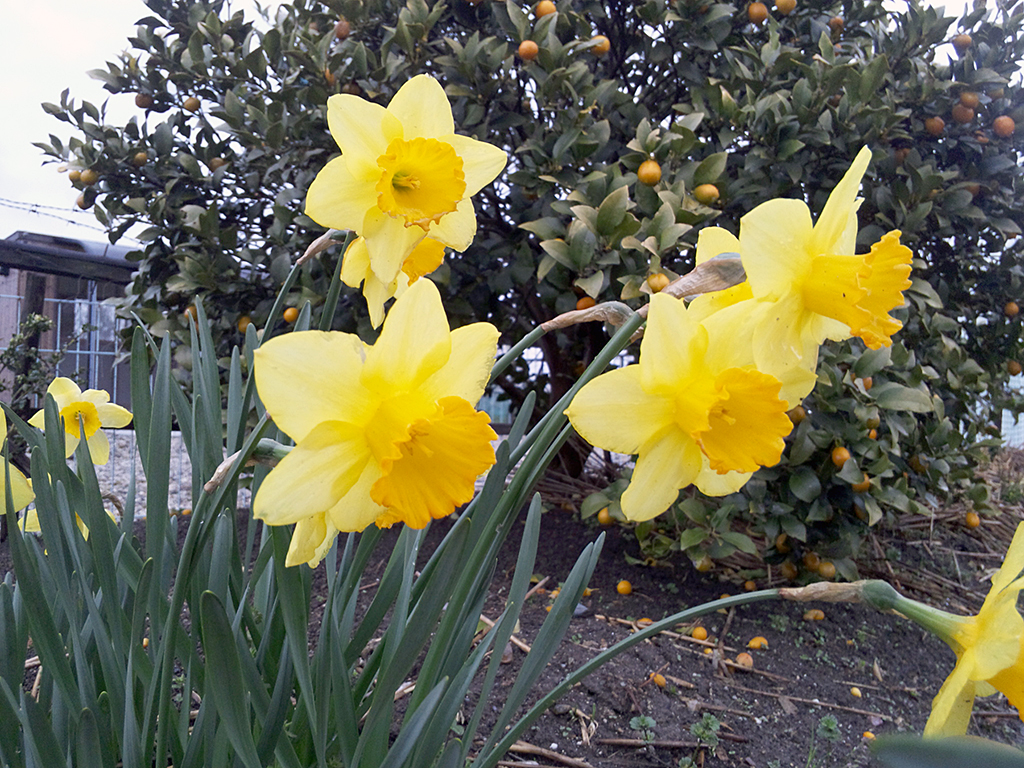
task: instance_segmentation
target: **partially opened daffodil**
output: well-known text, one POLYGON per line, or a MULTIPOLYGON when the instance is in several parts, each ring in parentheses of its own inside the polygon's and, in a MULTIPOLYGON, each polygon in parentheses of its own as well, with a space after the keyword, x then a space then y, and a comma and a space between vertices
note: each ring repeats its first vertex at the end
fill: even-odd
POLYGON ((694 301, 693 310, 700 319, 722 312, 719 321, 737 329, 738 338, 749 340, 756 366, 783 381, 782 397, 794 405, 814 387, 818 347, 826 339, 843 340, 857 335, 871 349, 891 345, 891 337, 902 325, 888 313, 903 303, 902 292, 910 286, 911 251, 899 243, 899 231, 889 232, 865 254, 856 254, 858 190, 872 153, 865 146, 830 196, 817 222, 812 222, 808 205, 797 199, 776 199, 761 204, 741 219, 739 238, 717 228, 702 231, 697 257, 709 258, 717 248, 739 252, 749 280, 721 295, 711 294, 694 301))
POLYGON ((337 94, 328 99, 328 120, 331 133, 341 150, 341 156, 330 161, 315 178, 307 195, 306 214, 322 225, 341 230, 351 230, 365 239, 368 260, 377 283, 364 285, 364 291, 390 290, 413 249, 426 237, 460 252, 469 246, 476 232, 476 218, 471 196, 495 179, 505 166, 507 155, 502 149, 456 133, 451 107, 441 85, 430 76, 418 75, 401 87, 387 108, 353 95, 337 94))
MULTIPOLYGON (((72 456, 82 436, 86 439, 90 455, 94 464, 103 466, 109 459, 109 442, 102 428, 123 428, 132 421, 132 414, 126 409, 110 402, 110 395, 102 390, 89 389, 83 392, 70 378, 58 377, 48 386, 47 393, 54 398, 65 430, 65 445, 66 457, 72 456)), ((45 425, 44 411, 40 410, 29 419, 29 424, 42 430, 45 425)))
POLYGON ((362 284, 364 298, 367 302, 372 327, 379 327, 384 318, 384 305, 390 298, 399 296, 420 277, 432 272, 440 266, 443 260, 445 246, 437 240, 427 237, 420 241, 406 258, 394 279, 388 284, 383 283, 372 268, 365 238, 357 238, 352 242, 344 255, 341 278, 345 284, 357 289, 362 284))
POLYGON ((639 454, 629 487, 620 498, 623 512, 630 520, 647 520, 665 511, 677 498, 679 490, 693 483, 708 495, 726 495, 739 489, 757 468, 778 463, 792 424, 785 413, 787 404, 778 397, 781 382, 747 364, 738 365, 731 333, 710 335, 706 328, 689 317, 683 303, 661 293, 652 297, 639 363, 605 373, 584 385, 566 412, 574 428, 592 445, 619 453, 639 454))
POLYGON ((376 344, 367 347, 354 334, 312 331, 288 334, 270 340, 255 352, 255 376, 259 395, 277 426, 297 442, 295 447, 266 477, 254 498, 254 515, 272 525, 296 524, 286 564, 319 563, 339 531, 359 531, 372 524, 384 527, 400 522, 419 529, 472 499, 475 479, 495 462, 491 441, 496 439, 486 414, 473 409, 484 390, 495 356, 498 331, 489 323, 477 323, 450 331, 436 285, 424 278, 408 288, 391 308, 376 344))
POLYGON ((1024 522, 1018 525, 1000 570, 992 576, 991 588, 978 614, 968 617, 953 615, 906 598, 890 590, 881 592, 888 600, 882 607, 894 609, 934 633, 950 646, 957 656, 957 663, 933 701, 932 711, 925 728, 924 736, 954 736, 966 733, 975 697, 1002 692, 1024 718, 1024 621, 1017 607, 1019 594, 1024 587, 1024 522))
MULTIPOLYGON (((30 483, 23 473, 12 465, 5 466, 0 461, 0 513, 6 513, 7 508, 6 495, 8 466, 10 475, 10 489, 14 507, 12 511, 18 511, 29 505, 35 499, 30 483)), ((2 447, 7 438, 7 425, 6 414, 0 414, 0 447, 2 447)))

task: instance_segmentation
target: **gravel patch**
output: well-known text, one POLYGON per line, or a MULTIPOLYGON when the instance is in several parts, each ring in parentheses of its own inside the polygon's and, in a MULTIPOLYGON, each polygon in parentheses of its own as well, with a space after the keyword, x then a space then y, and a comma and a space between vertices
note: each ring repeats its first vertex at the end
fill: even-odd
MULTIPOLYGON (((110 459, 105 466, 95 467, 102 492, 115 495, 123 504, 126 500, 133 481, 135 486, 135 518, 144 518, 146 514, 147 484, 139 454, 134 430, 107 430, 110 447, 110 459)), ((180 432, 171 432, 171 458, 168 509, 173 515, 192 508, 192 470, 191 463, 180 432)), ((249 490, 240 490, 239 495, 239 506, 248 506, 249 490)))

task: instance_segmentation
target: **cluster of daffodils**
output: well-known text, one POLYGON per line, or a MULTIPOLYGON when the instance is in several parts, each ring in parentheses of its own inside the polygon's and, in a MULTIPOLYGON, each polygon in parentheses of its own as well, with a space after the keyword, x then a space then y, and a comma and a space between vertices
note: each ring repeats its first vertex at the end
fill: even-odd
POLYGON ((726 291, 701 296, 686 307, 664 294, 654 295, 638 364, 598 376, 583 387, 566 412, 575 429, 595 447, 639 456, 632 479, 621 500, 622 512, 631 520, 648 520, 665 511, 676 500, 679 490, 693 483, 706 495, 725 495, 739 490, 757 468, 778 463, 792 424, 785 413, 814 387, 819 345, 827 339, 842 340, 856 335, 872 348, 891 344, 891 337, 902 325, 888 313, 903 303, 902 292, 909 287, 911 252, 899 243, 899 231, 889 232, 864 255, 855 254, 859 184, 871 157, 865 147, 833 192, 815 224, 805 203, 781 198, 760 205, 741 219, 739 238, 720 228, 703 229, 698 242, 698 264, 725 252, 740 254, 748 280, 726 291))
POLYGON ((438 81, 422 74, 403 84, 386 108, 353 95, 337 94, 328 99, 328 126, 342 153, 323 168, 307 192, 306 213, 321 225, 358 234, 344 257, 342 277, 347 286, 362 286, 374 328, 383 321, 385 303, 441 264, 446 247, 462 252, 470 245, 476 233, 476 218, 471 196, 493 181, 504 168, 508 157, 502 149, 456 133, 451 107, 438 81))
MULTIPOLYGON (((309 190, 306 212, 321 225, 357 234, 344 256, 342 277, 349 286, 362 286, 374 327, 384 327, 373 347, 346 333, 303 332, 269 341, 255 354, 257 388, 273 420, 297 445, 262 484, 254 502, 254 515, 272 524, 296 524, 287 562, 318 564, 338 533, 400 522, 419 528, 472 499, 475 478, 493 464, 492 430, 473 404, 481 395, 495 351, 497 331, 485 323, 450 332, 436 288, 422 277, 441 265, 445 248, 463 251, 476 235, 472 196, 503 170, 507 155, 500 149, 455 133, 451 109, 439 83, 421 75, 404 84, 386 108, 351 95, 332 96, 328 103, 329 127, 342 152, 322 169, 309 190), (316 373, 297 383, 293 373, 312 358, 322 362, 316 373), (396 299, 385 320, 385 304, 396 299)), ((759 467, 777 464, 792 424, 786 413, 814 386, 818 347, 824 340, 859 336, 870 346, 887 345, 900 324, 889 315, 909 285, 910 251, 890 232, 865 255, 855 254, 859 184, 871 156, 866 147, 832 194, 816 224, 804 202, 772 200, 743 217, 739 238, 715 227, 701 233, 698 262, 725 252, 740 253, 749 281, 726 291, 696 299, 689 307, 664 293, 653 296, 638 364, 603 374, 585 385, 565 412, 577 431, 595 446, 638 456, 632 481, 622 498, 623 513, 632 520, 647 520, 666 510, 690 483, 712 496, 737 492, 759 467)))
POLYGON ((436 285, 420 278, 441 265, 446 247, 462 252, 473 241, 477 223, 471 197, 496 178, 508 161, 504 150, 456 133, 451 108, 439 82, 419 75, 402 86, 386 108, 352 95, 333 95, 328 102, 328 125, 342 153, 323 168, 310 187, 305 208, 309 216, 324 226, 353 231, 357 236, 344 255, 341 279, 353 288, 362 285, 373 327, 384 326, 376 343, 369 347, 349 333, 302 332, 271 340, 255 353, 255 374, 260 398, 276 423, 297 445, 266 478, 255 497, 253 515, 273 525, 296 524, 286 563, 317 565, 340 531, 360 531, 373 523, 384 528, 399 521, 418 529, 473 499, 476 479, 494 463, 493 433, 487 414, 475 410, 491 371, 499 333, 490 323, 479 323, 450 331, 436 285), (295 370, 308 368, 309 359, 320 363, 314 375, 296 381, 295 370), (397 297, 385 320, 384 306, 393 297, 397 297))

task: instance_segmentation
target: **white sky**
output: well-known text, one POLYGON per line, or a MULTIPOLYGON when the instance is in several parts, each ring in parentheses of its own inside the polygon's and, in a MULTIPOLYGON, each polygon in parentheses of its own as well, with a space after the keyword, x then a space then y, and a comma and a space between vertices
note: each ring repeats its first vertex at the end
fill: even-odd
MULTIPOLYGON (((108 60, 115 61, 118 53, 127 48, 127 38, 134 33, 136 20, 151 13, 141 0, 29 0, 28 2, 4 2, 3 22, 8 30, 0 50, 0 101, 7 116, 0 124, 0 239, 20 230, 93 240, 105 241, 104 231, 90 212, 80 211, 75 204, 78 193, 54 164, 42 166, 44 155, 32 142, 45 141, 51 132, 65 141, 72 135, 70 126, 45 113, 39 105, 44 101, 58 103, 62 89, 70 88, 72 97, 99 105, 111 96, 110 109, 114 115, 130 115, 135 108, 130 95, 114 97, 86 74, 88 70, 102 68, 108 60)), ((945 5, 951 15, 960 15, 968 0, 935 0, 934 5, 945 5)), ((252 0, 236 0, 235 7, 250 8, 252 0)))

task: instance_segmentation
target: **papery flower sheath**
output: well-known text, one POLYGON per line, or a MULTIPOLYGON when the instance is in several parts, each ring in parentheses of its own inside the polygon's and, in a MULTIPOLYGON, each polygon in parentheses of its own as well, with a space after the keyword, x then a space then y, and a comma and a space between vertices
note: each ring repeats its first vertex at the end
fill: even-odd
MULTIPOLYGON (((90 389, 83 392, 70 378, 58 377, 48 386, 47 393, 54 398, 65 430, 65 444, 66 458, 72 455, 82 437, 86 439, 90 455, 94 464, 103 466, 109 459, 109 440, 101 428, 123 428, 132 421, 132 414, 123 407, 109 402, 111 398, 106 391, 90 389)), ((41 409, 29 419, 28 424, 43 430, 45 425, 44 410, 41 409)))
POLYGON ((962 735, 966 733, 975 697, 1002 692, 1024 720, 1024 621, 1017 607, 1019 595, 1024 586, 1024 523, 1018 525, 1000 570, 992 577, 990 590, 978 614, 968 617, 954 615, 897 595, 891 607, 934 633, 950 646, 957 656, 957 663, 933 701, 932 711, 924 730, 925 737, 962 735))
POLYGON ((891 345, 891 336, 903 326, 888 313, 903 303, 902 292, 910 287, 911 251, 899 243, 900 232, 889 232, 865 254, 856 254, 858 190, 872 154, 865 146, 831 194, 817 222, 812 223, 810 210, 802 200, 776 199, 761 204, 742 218, 738 239, 723 230, 707 235, 709 250, 726 247, 740 252, 751 297, 744 302, 738 285, 729 296, 708 295, 695 300, 693 309, 702 320, 713 313, 724 313, 720 321, 739 329, 738 338, 749 339, 755 365, 783 381, 782 398, 795 404, 813 388, 818 346, 826 339, 843 340, 857 335, 871 349, 891 345))
POLYGON ((792 424, 785 413, 787 404, 778 397, 781 382, 749 365, 737 365, 732 335, 727 328, 713 334, 690 317, 682 302, 658 293, 652 299, 638 363, 604 373, 583 386, 566 412, 574 428, 592 445, 619 453, 639 454, 629 486, 621 497, 622 512, 631 520, 648 520, 662 513, 676 500, 679 490, 693 483, 708 495, 726 495, 739 489, 757 468, 778 463, 792 424))
POLYGON ((315 567, 340 531, 360 531, 373 523, 384 528, 400 521, 418 529, 473 499, 475 479, 495 462, 491 441, 496 439, 486 414, 473 409, 484 390, 495 356, 499 332, 489 323, 476 323, 450 331, 436 285, 424 278, 408 288, 391 308, 376 344, 367 346, 351 333, 312 331, 293 333, 271 339, 254 353, 257 391, 276 425, 296 442, 296 446, 266 477, 254 498, 254 515, 272 525, 296 524, 286 564, 307 563, 315 567))
POLYGON ((323 226, 353 231, 364 239, 368 260, 376 281, 363 286, 377 298, 381 288, 390 291, 412 250, 426 237, 459 252, 470 246, 476 231, 476 217, 471 197, 497 177, 508 161, 505 151, 483 142, 456 134, 451 107, 440 84, 430 76, 418 75, 403 85, 386 108, 353 95, 337 94, 328 99, 328 124, 342 154, 325 165, 309 188, 305 213, 323 226))
MULTIPOLYGON (((14 507, 13 511, 18 511, 28 506, 34 499, 34 494, 28 480, 22 472, 12 465, 9 465, 10 479, 10 488, 14 507)), ((7 508, 6 499, 7 477, 7 469, 0 461, 0 513, 5 513, 7 508)), ((7 438, 7 425, 6 414, 0 414, 0 448, 4 444, 7 438)))

